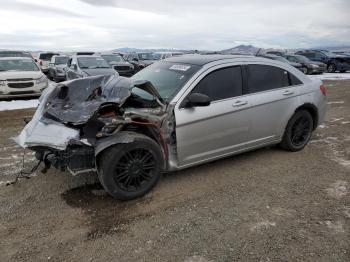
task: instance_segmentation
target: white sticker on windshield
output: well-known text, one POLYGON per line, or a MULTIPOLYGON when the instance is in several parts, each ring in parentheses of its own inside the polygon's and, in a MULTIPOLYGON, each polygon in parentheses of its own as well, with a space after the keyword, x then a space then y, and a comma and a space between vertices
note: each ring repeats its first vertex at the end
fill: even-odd
POLYGON ((188 71, 186 70, 190 69, 191 66, 187 65, 173 64, 175 65, 173 65, 168 69, 183 71, 188 71))

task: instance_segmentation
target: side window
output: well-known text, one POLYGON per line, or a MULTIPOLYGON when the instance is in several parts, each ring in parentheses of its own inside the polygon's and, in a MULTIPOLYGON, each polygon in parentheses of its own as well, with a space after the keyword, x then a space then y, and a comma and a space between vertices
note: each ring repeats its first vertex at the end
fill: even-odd
POLYGON ((307 52, 308 53, 304 53, 303 55, 311 59, 314 59, 315 57, 315 53, 307 52))
POLYGON ((240 66, 233 66, 235 67, 230 67, 216 70, 210 73, 202 79, 192 91, 192 93, 199 93, 204 94, 210 97, 212 101, 220 100, 238 96, 242 95, 242 75, 240 66))
POLYGON ((249 93, 253 93, 265 91, 284 87, 289 86, 288 72, 287 71, 277 67, 266 65, 247 65, 247 81, 249 93))
POLYGON ((315 52, 315 58, 317 59, 321 59, 325 57, 322 53, 318 52, 315 52))
POLYGON ((289 75, 290 85, 299 85, 303 83, 295 76, 291 73, 289 71, 289 75))

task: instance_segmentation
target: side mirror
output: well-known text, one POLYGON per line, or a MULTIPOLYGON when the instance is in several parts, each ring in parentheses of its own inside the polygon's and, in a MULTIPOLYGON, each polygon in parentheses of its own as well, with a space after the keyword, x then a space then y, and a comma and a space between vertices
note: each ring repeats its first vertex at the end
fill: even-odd
POLYGON ((211 102, 211 100, 209 96, 199 93, 193 93, 189 95, 185 101, 184 107, 186 108, 197 107, 209 106, 211 102))
POLYGON ((77 65, 75 64, 74 63, 73 67, 76 72, 77 69, 77 65))

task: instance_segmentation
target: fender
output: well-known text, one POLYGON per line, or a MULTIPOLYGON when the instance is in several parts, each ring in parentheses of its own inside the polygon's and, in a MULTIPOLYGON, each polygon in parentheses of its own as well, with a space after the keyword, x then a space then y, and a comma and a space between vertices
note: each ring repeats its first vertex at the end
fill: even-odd
POLYGON ((97 160, 97 156, 103 151, 113 145, 117 144, 130 143, 134 141, 137 137, 138 133, 127 131, 120 131, 115 135, 103 138, 100 139, 96 141, 95 146, 95 157, 97 160))

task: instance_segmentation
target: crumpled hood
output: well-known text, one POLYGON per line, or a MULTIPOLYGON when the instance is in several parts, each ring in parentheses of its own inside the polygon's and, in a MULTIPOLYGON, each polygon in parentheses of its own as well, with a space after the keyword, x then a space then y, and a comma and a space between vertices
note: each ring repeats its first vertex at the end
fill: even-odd
POLYGON ((95 68, 91 69, 84 69, 82 70, 90 76, 105 75, 105 76, 110 75, 115 75, 116 73, 117 72, 113 69, 109 68, 95 68))
POLYGON ((150 93, 160 101, 163 102, 159 94, 150 82, 146 81, 134 81, 129 78, 114 75, 112 76, 97 76, 78 79, 58 84, 54 90, 50 94, 46 102, 44 109, 44 116, 62 123, 70 123, 74 125, 78 125, 87 122, 103 104, 113 103, 121 106, 131 94, 131 89, 136 86, 150 93))

